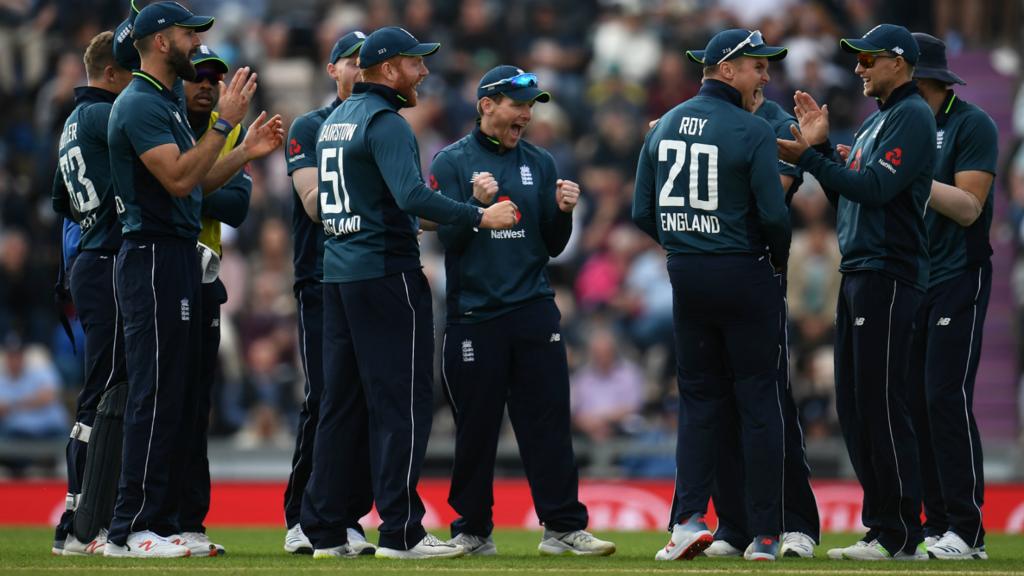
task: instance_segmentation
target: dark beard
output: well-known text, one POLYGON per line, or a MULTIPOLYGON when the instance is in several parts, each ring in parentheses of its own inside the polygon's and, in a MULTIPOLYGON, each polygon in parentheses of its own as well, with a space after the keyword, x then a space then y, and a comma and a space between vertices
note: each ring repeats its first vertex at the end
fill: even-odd
POLYGON ((186 81, 194 81, 196 77, 196 70, 190 59, 188 53, 180 51, 173 47, 169 53, 168 61, 178 77, 186 81))

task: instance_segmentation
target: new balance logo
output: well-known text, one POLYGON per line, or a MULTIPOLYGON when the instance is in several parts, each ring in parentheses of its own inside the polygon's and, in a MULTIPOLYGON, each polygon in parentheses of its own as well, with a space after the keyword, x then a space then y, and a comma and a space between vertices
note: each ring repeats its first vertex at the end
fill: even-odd
POLYGON ((865 323, 865 318, 863 317, 857 317, 854 322, 854 326, 863 326, 865 323))
POLYGON ((947 317, 943 317, 938 320, 936 325, 939 326, 946 326, 950 325, 951 321, 951 318, 947 317))
POLYGON ((561 340, 561 334, 556 332, 551 334, 549 342, 560 342, 561 340))
POLYGON ((148 552, 155 546, 155 542, 151 540, 146 540, 138 544, 138 548, 143 549, 148 552))

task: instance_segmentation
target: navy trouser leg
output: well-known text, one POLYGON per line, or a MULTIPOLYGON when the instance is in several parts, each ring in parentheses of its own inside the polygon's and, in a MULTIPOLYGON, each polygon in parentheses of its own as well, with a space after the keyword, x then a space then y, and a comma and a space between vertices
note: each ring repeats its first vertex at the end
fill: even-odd
MULTIPOLYGON (((300 507, 300 520, 304 532, 316 548, 330 548, 347 542, 346 528, 358 526, 358 520, 370 510, 373 505, 370 478, 367 400, 360 379, 349 316, 343 303, 341 284, 323 284, 302 293, 303 303, 312 305, 322 296, 322 321, 317 320, 315 305, 308 308, 304 317, 307 339, 305 343, 307 367, 314 365, 309 360, 317 357, 322 358, 322 373, 320 377, 312 376, 313 386, 317 379, 324 384, 318 399, 319 408, 315 431, 306 440, 311 446, 307 465, 310 473, 303 493, 295 495, 295 504, 300 507), (310 335, 316 334, 316 321, 322 329, 322 354, 312 355, 310 335)), ((297 490, 297 483, 292 485, 292 490, 297 490)))
POLYGON ((511 380, 508 397, 509 415, 516 437, 535 508, 542 525, 552 531, 567 532, 586 528, 588 521, 587 509, 578 499, 579 478, 572 443, 571 431, 569 378, 566 352, 560 331, 561 316, 553 300, 544 300, 511 313, 513 342, 511 364, 511 380))
POLYGON ((433 407, 432 387, 434 343, 431 291, 426 278, 420 269, 369 281, 342 284, 343 303, 351 325, 359 369, 369 408, 371 460, 374 498, 381 521, 379 543, 383 547, 403 550, 414 547, 427 534, 421 524, 425 508, 416 490, 432 425, 433 407))
POLYGON ((199 333, 198 360, 198 387, 196 391, 193 419, 193 447, 188 453, 187 473, 183 477, 183 494, 180 506, 179 524, 182 532, 205 532, 204 520, 209 510, 211 487, 208 454, 208 435, 211 401, 217 370, 220 339, 220 308, 227 300, 227 292, 222 282, 218 279, 208 284, 201 284, 198 323, 194 328, 199 333))
POLYGON ((928 496, 941 498, 948 521, 948 528, 974 548, 985 543, 981 509, 984 499, 983 456, 981 442, 973 412, 974 384, 980 358, 983 327, 991 291, 991 264, 987 263, 933 288, 932 306, 927 321, 927 359, 925 373, 927 407, 931 436, 930 452, 936 465, 937 477, 941 494, 928 496))
POLYGON ((872 271, 844 274, 841 292, 841 311, 848 326, 838 326, 850 339, 844 352, 852 352, 852 357, 837 363, 837 402, 845 403, 839 412, 852 463, 864 490, 864 521, 887 550, 894 554, 902 549, 911 554, 922 539, 920 519, 921 502, 919 461, 908 401, 907 371, 912 324, 923 296, 911 288, 872 271), (852 379, 847 375, 840 386, 839 370, 852 368, 852 379))
MULTIPOLYGON (((799 414, 792 396, 789 377, 788 337, 786 312, 783 306, 779 327, 780 356, 778 363, 778 380, 784 419, 783 527, 784 532, 799 532, 809 535, 817 542, 820 537, 820 524, 816 501, 810 483, 810 470, 806 460, 803 434, 799 421, 799 414)), ((754 536, 746 529, 746 521, 743 465, 739 434, 738 414, 733 397, 727 410, 719 443, 723 448, 719 454, 713 496, 719 522, 714 538, 724 540, 738 548, 743 549, 754 536)), ((780 276, 781 288, 785 294, 784 276, 780 276)))
POLYGON ((674 294, 674 312, 681 407, 679 437, 677 443, 677 487, 670 524, 683 521, 693 513, 705 513, 715 470, 716 439, 729 390, 726 369, 735 377, 735 383, 731 388, 736 397, 741 423, 741 441, 746 469, 759 471, 758 476, 748 475, 744 486, 750 500, 747 510, 750 531, 756 534, 778 534, 781 530, 782 450, 782 416, 776 379, 779 352, 777 339, 764 339, 763 334, 776 334, 781 301, 778 285, 765 261, 745 256, 677 257, 670 260, 668 267, 674 294), (700 281, 695 283, 693 273, 700 270, 700 281))
POLYGON ((192 309, 199 296, 198 264, 194 242, 181 240, 139 241, 125 239, 118 257, 117 270, 117 295, 123 317, 129 395, 126 410, 122 473, 110 533, 110 540, 122 546, 131 532, 151 530, 165 536, 178 530, 174 513, 178 492, 172 490, 172 468, 183 464, 184 451, 192 447, 181 438, 189 435, 182 427, 184 416, 184 401, 189 392, 188 384, 192 309))
MULTIPOLYGON (((120 313, 116 300, 115 273, 116 254, 109 254, 93 251, 83 251, 76 260, 71 277, 70 289, 84 333, 85 376, 82 389, 77 399, 75 421, 89 427, 93 425, 98 405, 103 392, 109 386, 125 380, 124 344, 120 313)), ((86 460, 87 444, 74 438, 74 432, 66 447, 69 499, 80 495, 86 460)), ((72 530, 73 510, 67 510, 61 517, 56 533, 57 539, 62 539, 72 530)))
POLYGON ((810 468, 806 458, 806 448, 802 429, 800 425, 799 414, 787 380, 781 397, 784 419, 785 444, 784 449, 783 532, 801 532, 811 537, 816 543, 820 543, 820 520, 816 499, 810 483, 810 468))
POLYGON ((447 326, 442 346, 442 385, 451 405, 456 426, 456 443, 448 502, 459 516, 451 525, 451 536, 463 533, 487 537, 493 530, 493 485, 496 453, 511 373, 511 342, 505 333, 509 330, 510 314, 477 324, 455 324, 447 326))
POLYGON ((307 282, 295 290, 298 307, 298 345, 304 373, 304 398, 300 410, 296 444, 292 460, 292 467, 284 496, 284 510, 287 527, 291 527, 299 523, 302 497, 312 469, 313 447, 318 422, 324 374, 323 363, 323 286, 318 282, 307 282))
POLYGON ((325 383, 314 450, 314 467, 303 502, 302 527, 318 549, 345 543, 346 509, 352 505, 351 496, 359 493, 351 487, 351 461, 360 445, 361 413, 369 412, 369 446, 374 498, 382 520, 379 545, 402 550, 414 547, 426 534, 421 522, 425 509, 416 491, 432 420, 433 325, 430 290, 424 275, 418 270, 372 280, 324 286, 324 357, 325 383), (363 397, 355 395, 361 381, 363 397))
POLYGON ((730 395, 727 399, 723 410, 718 438, 719 449, 712 491, 712 497, 718 522, 714 535, 716 540, 724 540, 742 551, 750 542, 753 536, 747 531, 745 482, 738 410, 735 397, 730 395))
POLYGON ((919 453, 922 488, 922 500, 925 512, 924 536, 941 537, 950 526, 942 498, 934 452, 931 447, 932 439, 928 415, 927 396, 925 386, 929 328, 928 321, 932 307, 932 294, 928 293, 915 318, 908 373, 908 380, 911 412, 919 453))

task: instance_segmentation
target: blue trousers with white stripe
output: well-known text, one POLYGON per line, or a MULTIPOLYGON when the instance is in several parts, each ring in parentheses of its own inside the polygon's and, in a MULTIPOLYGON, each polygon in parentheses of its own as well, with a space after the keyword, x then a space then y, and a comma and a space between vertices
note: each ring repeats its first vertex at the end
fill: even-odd
MULTIPOLYGON (((810 484, 810 469, 806 459, 804 439, 790 385, 787 324, 786 308, 784 304, 778 325, 779 355, 777 370, 778 387, 783 410, 784 448, 782 504, 783 510, 782 532, 803 532, 818 543, 820 536, 820 521, 815 497, 810 484)), ((719 523, 715 532, 715 540, 724 540, 742 551, 756 535, 747 528, 746 512, 745 477, 740 428, 740 412, 734 396, 726 412, 720 442, 722 449, 719 455, 712 498, 719 523)), ((786 290, 785 275, 779 276, 782 293, 786 290)))
POLYGON ((911 366, 912 406, 920 453, 923 497, 926 516, 925 535, 941 537, 946 531, 953 531, 973 548, 985 544, 981 510, 984 499, 984 483, 982 447, 973 412, 974 385, 981 352, 983 327, 991 291, 992 270, 988 262, 931 288, 919 312, 915 327, 911 366))
POLYGON ((178 523, 182 532, 206 532, 204 522, 210 507, 211 495, 211 482, 208 455, 208 435, 213 388, 215 383, 218 361, 220 338, 220 308, 227 300, 227 290, 219 278, 212 283, 201 284, 197 324, 193 327, 199 335, 199 341, 192 344, 193 361, 192 365, 198 385, 194 390, 194 395, 186 405, 186 421, 194 439, 193 448, 188 455, 187 471, 183 475, 178 523))
POLYGON ((125 431, 121 479, 109 537, 115 544, 124 545, 129 533, 150 530, 164 536, 179 532, 177 517, 181 488, 181 475, 185 469, 186 457, 193 448, 194 440, 186 410, 187 402, 194 397, 198 382, 193 376, 192 344, 199 340, 192 320, 199 312, 193 308, 199 301, 199 264, 194 240, 163 238, 159 240, 125 239, 120 250, 116 269, 118 302, 123 315, 126 361, 129 390, 124 422, 125 431))
MULTIPOLYGON (((115 271, 116 253, 87 250, 77 256, 70 279, 70 289, 84 333, 85 376, 82 389, 77 399, 75 422, 92 427, 100 399, 107 387, 125 380, 124 341, 120 315, 115 292, 115 271)), ((85 469, 87 444, 73 438, 68 441, 66 452, 69 496, 79 495, 85 469)), ((56 539, 61 540, 71 531, 74 511, 68 510, 62 516, 56 532, 56 539)))
MULTIPOLYGON (((299 350, 305 376, 304 399, 301 408, 291 471, 284 496, 284 506, 286 523, 289 528, 300 523, 302 500, 313 467, 314 447, 319 417, 324 378, 323 343, 324 314, 323 309, 323 285, 317 281, 310 281, 294 288, 298 306, 298 334, 299 350)), ((358 520, 372 508, 372 489, 370 484, 369 451, 360 449, 349 474, 359 481, 354 483, 356 490, 348 515, 348 527, 363 532, 358 520)), ((339 368, 338 364, 331 364, 332 370, 339 368)), ((364 443, 368 442, 364 431, 364 443)))
POLYGON ((874 537, 892 554, 902 551, 912 553, 923 538, 920 517, 921 504, 920 471, 916 436, 910 415, 908 373, 913 322, 924 295, 908 285, 873 271, 844 272, 837 309, 835 354, 836 407, 843 435, 852 465, 864 492, 862 522, 869 530, 869 538, 874 537))
POLYGON ((462 533, 485 537, 493 531, 493 487, 496 452, 506 404, 515 434, 538 517, 547 530, 563 532, 585 529, 588 522, 587 508, 578 500, 578 476, 570 430, 569 378, 565 346, 560 335, 560 312, 552 299, 543 299, 486 321, 472 324, 450 324, 446 329, 443 350, 442 378, 456 424, 455 454, 448 502, 460 516, 451 525, 452 536, 462 533))
POLYGON ((374 500, 382 522, 379 528, 379 545, 404 551, 413 547, 426 535, 421 521, 426 510, 416 490, 432 424, 434 335, 430 286, 420 269, 376 279, 346 283, 324 283, 324 384, 313 456, 313 470, 302 502, 301 525, 316 549, 332 547, 347 543, 346 529, 355 519, 361 476, 352 472, 359 470, 360 451, 368 448, 374 500))
POLYGON ((782 304, 780 287, 766 258, 749 255, 676 255, 671 256, 667 266, 673 289, 673 308, 680 409, 676 453, 677 471, 675 492, 669 525, 685 522, 691 515, 706 513, 712 489, 723 427, 730 397, 735 397, 740 415, 741 440, 745 469, 758 471, 745 477, 748 529, 755 535, 779 535, 782 524, 783 417, 779 397, 777 375, 780 350, 777 337, 782 304))

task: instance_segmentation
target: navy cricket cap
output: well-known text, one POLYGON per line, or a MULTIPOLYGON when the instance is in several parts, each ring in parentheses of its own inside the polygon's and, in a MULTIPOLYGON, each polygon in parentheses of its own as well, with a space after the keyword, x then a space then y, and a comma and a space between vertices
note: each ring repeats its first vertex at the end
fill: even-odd
POLYGON ((880 24, 869 31, 862 37, 858 39, 841 39, 840 44, 843 50, 850 53, 858 53, 862 52, 875 53, 887 51, 902 57, 911 65, 916 65, 920 53, 918 43, 905 27, 891 24, 880 24))
POLYGON ((134 45, 132 34, 133 27, 132 18, 128 18, 119 24, 114 32, 113 54, 118 65, 127 70, 136 70, 141 68, 141 61, 140 56, 134 45))
POLYGON ((919 47, 920 52, 917 64, 914 69, 913 78, 918 79, 935 79, 948 85, 955 84, 966 85, 966 82, 953 72, 949 70, 946 55, 946 44, 941 40, 926 33, 913 33, 912 35, 919 47))
POLYGON ((544 103, 549 101, 551 97, 549 93, 539 88, 536 74, 527 73, 517 67, 509 65, 500 65, 486 72, 478 84, 477 99, 502 94, 518 102, 529 102, 538 101, 544 103))
POLYGON ((141 10, 135 18, 134 23, 133 38, 140 38, 145 37, 172 26, 179 26, 191 28, 198 32, 203 32, 212 27, 215 18, 208 16, 197 16, 180 4, 170 1, 163 1, 147 6, 141 10))
POLYGON ((351 57, 357 53, 366 39, 366 35, 360 31, 352 31, 340 38, 334 45, 330 54, 329 62, 335 64, 339 59, 351 57))
POLYGON ((191 63, 196 66, 202 63, 212 63, 218 65, 221 71, 226 74, 229 69, 227 62, 216 54, 209 46, 203 44, 198 47, 195 54, 191 60, 191 63))
POLYGON ((359 52, 360 68, 366 69, 397 56, 425 56, 435 53, 440 47, 440 43, 420 43, 412 34, 400 27, 385 27, 375 31, 367 36, 359 52))
POLYGON ((785 47, 769 46, 765 44, 760 32, 738 28, 722 31, 712 37, 704 50, 687 50, 686 55, 693 62, 707 66, 718 64, 725 60, 744 56, 764 58, 770 61, 776 61, 785 58, 788 51, 785 47))

